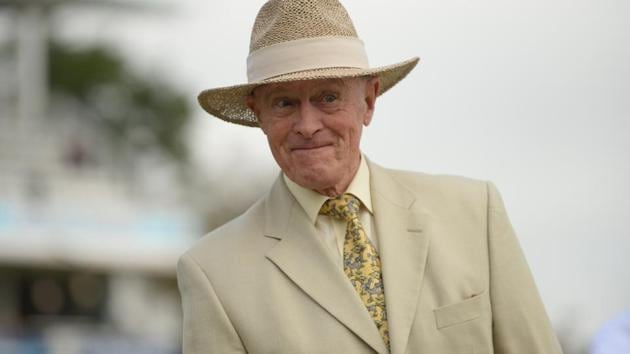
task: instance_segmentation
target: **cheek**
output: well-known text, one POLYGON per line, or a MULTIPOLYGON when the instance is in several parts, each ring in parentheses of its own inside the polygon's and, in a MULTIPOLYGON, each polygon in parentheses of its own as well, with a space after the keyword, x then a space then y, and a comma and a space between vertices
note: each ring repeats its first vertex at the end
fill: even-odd
POLYGON ((362 131, 361 127, 360 127, 353 129, 352 133, 350 145, 352 152, 355 152, 359 150, 360 143, 362 131))
POLYGON ((344 143, 349 150, 355 150, 358 146, 361 138, 362 130, 362 125, 358 124, 354 124, 350 125, 346 125, 339 131, 342 132, 338 135, 344 140, 344 143))
POLYGON ((279 149, 286 142, 288 135, 290 131, 290 127, 286 121, 278 121, 274 122, 271 122, 266 125, 263 130, 267 137, 268 142, 271 148, 275 150, 279 149))

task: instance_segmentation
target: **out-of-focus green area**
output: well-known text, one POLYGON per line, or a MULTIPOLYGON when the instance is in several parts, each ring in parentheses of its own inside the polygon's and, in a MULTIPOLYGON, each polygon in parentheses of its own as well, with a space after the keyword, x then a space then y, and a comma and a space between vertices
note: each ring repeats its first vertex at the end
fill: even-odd
POLYGON ((49 80, 52 94, 61 96, 56 99, 72 99, 79 105, 85 119, 91 120, 108 135, 113 145, 128 141, 139 153, 152 149, 158 149, 169 157, 179 161, 186 161, 187 149, 183 133, 190 116, 190 110, 186 99, 168 84, 155 78, 139 77, 127 67, 122 59, 109 50, 103 47, 74 48, 60 42, 50 42, 49 51, 49 80))

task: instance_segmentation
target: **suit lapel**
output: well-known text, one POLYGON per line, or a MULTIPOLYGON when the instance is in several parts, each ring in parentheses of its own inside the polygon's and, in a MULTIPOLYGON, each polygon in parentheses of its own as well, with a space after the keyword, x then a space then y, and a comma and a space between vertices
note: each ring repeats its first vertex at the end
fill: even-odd
POLYGON ((265 236, 275 238, 280 241, 267 253, 267 258, 271 261, 311 298, 323 308, 353 332, 366 343, 379 353, 387 353, 387 349, 373 321, 370 317, 363 304, 343 272, 336 264, 306 214, 295 200, 280 177, 274 185, 271 192, 266 201, 266 211, 265 236))
POLYGON ((412 208, 415 200, 410 191, 391 178, 390 174, 382 168, 370 163, 371 192, 374 211, 376 231, 379 242, 379 249, 382 265, 386 304, 390 334, 391 354, 401 354, 405 351, 419 300, 419 295, 424 274, 429 244, 429 214, 423 211, 415 211, 417 207, 412 208))

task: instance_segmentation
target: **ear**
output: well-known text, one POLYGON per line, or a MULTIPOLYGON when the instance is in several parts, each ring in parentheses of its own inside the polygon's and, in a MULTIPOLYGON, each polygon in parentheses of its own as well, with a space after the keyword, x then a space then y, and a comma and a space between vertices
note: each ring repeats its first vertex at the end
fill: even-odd
POLYGON ((257 116, 258 116, 257 109, 256 110, 255 100, 253 94, 253 93, 244 97, 244 100, 247 107, 257 116))
POLYGON ((363 122, 364 126, 368 126, 372 120, 373 114, 375 110, 375 102, 379 92, 380 88, 380 80, 378 76, 376 76, 366 80, 364 97, 366 105, 366 110, 364 120, 363 122))
POLYGON ((250 94, 244 97, 244 100, 246 105, 254 114, 255 115, 260 127, 263 132, 265 132, 265 130, 261 121, 259 117, 259 110, 256 105, 256 101, 253 93, 250 94))

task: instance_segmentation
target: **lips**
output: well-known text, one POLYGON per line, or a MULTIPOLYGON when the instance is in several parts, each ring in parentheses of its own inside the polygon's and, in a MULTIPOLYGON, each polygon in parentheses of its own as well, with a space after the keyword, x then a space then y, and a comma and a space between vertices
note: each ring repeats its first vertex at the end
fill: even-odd
POLYGON ((317 144, 307 144, 294 146, 289 149, 292 151, 303 151, 316 150, 322 148, 328 147, 334 145, 331 143, 319 143, 317 144))

